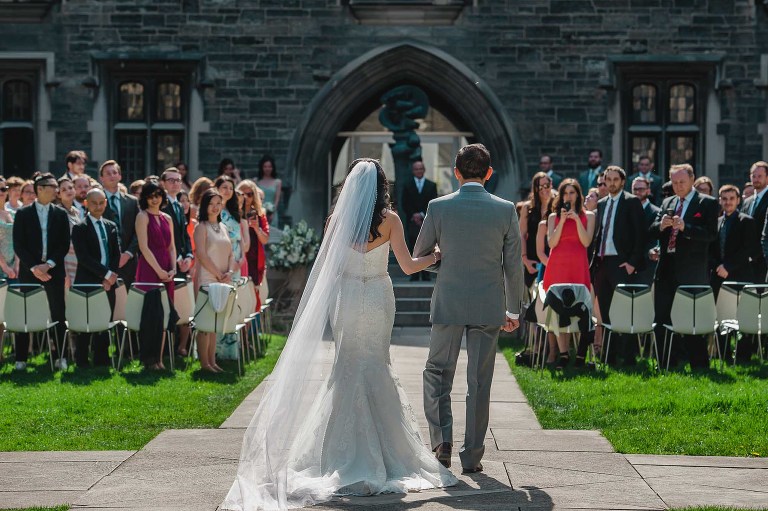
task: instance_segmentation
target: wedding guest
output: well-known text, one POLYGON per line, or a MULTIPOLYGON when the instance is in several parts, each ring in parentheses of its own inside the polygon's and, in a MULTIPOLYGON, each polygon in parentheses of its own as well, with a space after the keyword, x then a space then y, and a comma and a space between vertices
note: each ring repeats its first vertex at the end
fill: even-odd
POLYGON ((709 177, 705 176, 701 176, 694 181, 694 187, 698 192, 706 195, 713 196, 714 186, 713 182, 709 177))
POLYGON ((128 288, 134 281, 136 270, 137 258, 139 251, 138 239, 136 233, 136 219, 139 209, 139 203, 136 198, 120 190, 121 168, 115 160, 106 160, 99 169, 99 176, 107 198, 107 209, 104 213, 104 217, 117 225, 120 236, 121 253, 118 272, 120 277, 128 288))
MULTIPOLYGON (((580 186, 576 180, 568 178, 562 182, 551 214, 548 219, 548 239, 550 247, 549 261, 543 278, 543 287, 546 292, 552 284, 567 283, 583 284, 589 290, 591 286, 587 248, 592 242, 595 226, 595 213, 583 210, 583 199, 580 186)), ((562 333, 557 340, 560 353, 557 369, 564 367, 569 361, 568 335, 562 333)))
MULTIPOLYGON (((86 194, 86 200, 88 212, 84 220, 73 227, 72 240, 78 260, 77 271, 74 280, 75 285, 82 284, 101 284, 107 292, 107 296, 112 312, 115 305, 115 285, 117 281, 120 253, 118 225, 102 217, 108 205, 105 193, 100 188, 93 188, 86 194)), ((80 333, 77 337, 75 356, 78 368, 88 367, 89 342, 92 336, 93 352, 93 362, 95 366, 109 366, 109 340, 107 331, 93 335, 80 333)))
MULTIPOLYGON (((227 284, 231 283, 234 274, 239 266, 234 258, 232 246, 226 227, 221 221, 224 201, 222 196, 216 188, 208 190, 202 195, 197 226, 194 233, 195 245, 201 249, 197 251, 199 268, 198 275, 198 287, 207 286, 215 282, 227 284)), ((199 332, 197 335, 198 351, 202 369, 209 372, 220 372, 224 371, 216 363, 216 334, 199 332)))
POLYGON ((578 179, 578 183, 580 186, 580 190, 589 190, 590 188, 598 186, 598 177, 602 172, 602 161, 603 155, 601 149, 594 148, 589 151, 587 169, 580 173, 578 179))
POLYGON ((236 185, 241 181, 240 171, 236 166, 233 160, 229 158, 224 158, 219 162, 217 177, 223 176, 227 176, 233 179, 236 185))
POLYGON ((65 158, 65 164, 67 169, 63 177, 67 177, 73 181, 75 177, 79 175, 85 174, 85 166, 88 160, 87 154, 81 150, 75 150, 68 152, 65 158))
POLYGON ((36 198, 36 189, 32 180, 28 180, 24 182, 21 188, 21 207, 30 205, 34 203, 36 198))
POLYGON ((524 275, 526 287, 530 288, 538 275, 540 261, 536 249, 536 239, 540 222, 548 217, 549 213, 546 208, 551 195, 552 179, 544 172, 537 172, 532 178, 530 195, 527 201, 523 203, 520 210, 519 225, 521 236, 523 242, 522 259, 525 271, 524 275))
MULTIPOLYGON (((42 284, 48 299, 51 319, 58 322, 56 328, 58 339, 63 340, 66 328, 65 317, 64 282, 65 282, 64 259, 70 245, 70 230, 66 212, 52 203, 56 196, 58 184, 55 177, 50 172, 38 175, 34 182, 37 199, 30 204, 19 209, 16 214, 13 232, 13 244, 20 261, 19 279, 21 283, 42 284)), ((16 370, 25 370, 29 350, 30 334, 16 334, 16 370)), ((56 366, 66 370, 67 364, 64 354, 57 354, 57 346, 51 346, 51 356, 56 359, 56 366)))
POLYGON ((710 282, 716 298, 724 281, 755 282, 754 268, 750 261, 750 254, 754 254, 755 250, 754 246, 756 225, 754 219, 746 214, 738 211, 740 200, 740 193, 737 187, 733 185, 725 185, 719 188, 719 201, 723 213, 718 219, 718 240, 710 245, 711 266, 712 270, 710 282))
MULTIPOLYGON (((238 185, 238 189, 243 193, 245 201, 244 209, 251 242, 249 249, 246 253, 246 258, 248 262, 248 274, 257 288, 263 281, 266 270, 265 244, 269 241, 269 226, 258 188, 254 182, 246 179, 238 185)), ((260 297, 257 289, 257 305, 256 310, 260 310, 262 297, 260 297)))
POLYGON ((196 218, 198 215, 198 209, 204 192, 213 187, 213 181, 206 177, 200 177, 192 185, 189 195, 191 204, 190 208, 191 208, 190 216, 196 218))
POLYGON ((192 185, 189 179, 189 173, 188 169, 187 164, 181 161, 179 161, 173 166, 177 169, 181 176, 181 187, 183 191, 188 192, 190 191, 192 185))
POLYGON ((584 206, 587 211, 593 211, 597 210, 598 206, 599 196, 597 188, 591 188, 585 198, 584 202, 584 206))
POLYGON ((85 205, 86 197, 88 192, 93 186, 92 179, 88 176, 84 174, 75 177, 71 182, 74 188, 74 198, 73 205, 77 210, 81 218, 84 219, 87 213, 87 209, 85 205))
POLYGON ((744 185, 742 189, 742 201, 754 195, 755 191, 755 189, 750 180, 744 184, 744 185))
POLYGON ((282 181, 277 178, 277 171, 274 159, 270 155, 265 155, 260 161, 258 166, 257 185, 265 192, 265 207, 269 210, 268 204, 271 204, 274 212, 271 220, 270 225, 277 227, 279 224, 278 214, 280 201, 282 193, 282 181))
MULTIPOLYGON (((56 202, 58 206, 65 210, 68 215, 70 230, 70 235, 74 227, 83 221, 79 211, 75 205, 74 206, 76 194, 72 181, 69 177, 65 176, 58 179, 58 183, 59 189, 56 202)), ((69 250, 64 259, 64 264, 66 276, 65 287, 69 288, 74 281, 77 269, 77 256, 73 244, 70 243, 69 250)))
MULTIPOLYGON (((177 199, 182 208, 187 225, 187 235, 189 236, 191 249, 193 254, 196 254, 193 233, 197 223, 197 218, 192 215, 191 203, 189 193, 183 189, 177 194, 177 199)), ((194 269, 194 257, 191 262, 189 273, 193 275, 194 269)))
POLYGON ((4 208, 12 214, 15 214, 18 209, 22 206, 21 199, 21 189, 25 182, 23 179, 17 176, 12 176, 7 179, 6 184, 8 188, 8 199, 4 208))
MULTIPOLYGON (((136 269, 135 281, 147 283, 163 283, 167 289, 169 300, 173 300, 176 253, 172 218, 161 210, 166 201, 166 194, 156 181, 148 181, 143 187, 139 203, 141 210, 136 217, 136 232, 140 253, 136 269)), ((160 332, 153 332, 149 339, 142 335, 141 349, 142 348, 141 358, 146 367, 153 369, 165 369, 162 362, 164 346, 163 338, 166 325, 162 325, 160 332)))
MULTIPOLYGON (((238 268, 241 266, 244 256, 247 251, 249 243, 247 224, 241 219, 240 210, 237 197, 235 191, 235 184, 233 179, 228 176, 224 175, 218 177, 214 183, 215 187, 222 197, 223 203, 223 207, 221 213, 222 223, 226 226, 229 237, 232 244, 233 254, 238 268)), ((235 273, 234 278, 239 278, 240 274, 239 270, 235 273)))
POLYGON ((137 199, 139 199, 141 195, 142 188, 145 184, 145 180, 141 179, 134 181, 130 184, 129 189, 130 194, 137 199))
MULTIPOLYGON (((13 226, 14 220, 13 216, 5 207, 7 203, 6 200, 9 194, 9 188, 4 177, 0 176, 0 278, 8 280, 10 282, 16 282, 18 277, 19 261, 14 251, 13 244, 13 226)), ((2 332, 3 328, 0 323, 0 340, 2 337, 2 332)))

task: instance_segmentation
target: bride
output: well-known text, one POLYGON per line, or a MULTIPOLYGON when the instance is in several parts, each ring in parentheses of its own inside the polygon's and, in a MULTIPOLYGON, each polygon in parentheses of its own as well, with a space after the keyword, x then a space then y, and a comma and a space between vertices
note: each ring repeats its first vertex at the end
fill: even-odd
POLYGON ((402 224, 396 213, 389 209, 388 182, 378 160, 360 159, 353 161, 334 210, 327 223, 325 236, 308 280, 289 337, 258 408, 244 436, 237 476, 220 509, 234 511, 276 510, 300 507, 326 501, 337 495, 373 495, 382 493, 414 491, 456 485, 457 479, 440 464, 421 439, 414 413, 390 364, 389 348, 395 310, 393 288, 387 270, 390 245, 401 268, 410 275, 439 261, 439 252, 413 259, 405 244, 402 224))

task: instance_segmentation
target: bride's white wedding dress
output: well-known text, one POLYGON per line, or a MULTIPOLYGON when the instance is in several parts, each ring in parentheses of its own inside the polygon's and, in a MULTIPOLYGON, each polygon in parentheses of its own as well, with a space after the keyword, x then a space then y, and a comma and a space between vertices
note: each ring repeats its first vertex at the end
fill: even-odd
POLYGON ((240 473, 221 509, 243 511, 288 507, 327 500, 336 495, 371 495, 389 492, 407 492, 455 485, 457 480, 451 472, 442 466, 421 439, 414 412, 391 366, 389 350, 395 311, 395 302, 392 283, 387 272, 389 241, 364 254, 362 268, 356 272, 344 272, 339 279, 339 291, 330 307, 330 325, 334 336, 335 360, 314 401, 290 446, 284 481, 288 504, 279 505, 264 498, 257 482, 252 486, 240 473))

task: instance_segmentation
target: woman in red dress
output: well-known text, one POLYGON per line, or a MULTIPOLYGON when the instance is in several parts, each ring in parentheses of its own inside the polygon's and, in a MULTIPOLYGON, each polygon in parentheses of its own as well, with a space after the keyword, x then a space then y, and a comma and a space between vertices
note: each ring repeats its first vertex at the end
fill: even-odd
MULTIPOLYGON (((548 237, 550 252, 543 280, 543 288, 546 292, 552 284, 570 283, 584 284, 591 291, 591 287, 587 249, 592 241, 595 224, 595 216, 593 212, 584 210, 582 192, 576 179, 565 179, 560 185, 557 198, 553 206, 553 210, 548 219, 548 237)), ((562 333, 557 341, 561 357, 560 365, 568 360, 568 335, 562 333)))
POLYGON ((245 200, 244 207, 244 216, 247 220, 249 228, 251 243, 246 255, 248 266, 248 275, 251 276, 256 289, 257 300, 256 311, 260 311, 262 298, 267 298, 259 296, 258 287, 262 282, 265 275, 266 265, 265 246, 269 238, 269 226, 259 190, 255 182, 245 179, 238 186, 238 190, 242 192, 245 200))

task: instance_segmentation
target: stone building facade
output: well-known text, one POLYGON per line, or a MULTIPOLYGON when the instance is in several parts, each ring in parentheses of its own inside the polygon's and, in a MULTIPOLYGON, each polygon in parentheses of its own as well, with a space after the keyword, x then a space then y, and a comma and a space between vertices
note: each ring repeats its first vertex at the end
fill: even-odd
POLYGON ((602 148, 604 161, 630 168, 639 155, 650 152, 660 168, 686 160, 717 183, 744 183, 750 163, 768 157, 765 90, 768 86, 768 43, 761 35, 768 25, 768 8, 762 0, 422 0, 407 2, 360 0, 12 0, 0 2, 0 80, 3 97, 0 119, 3 171, 6 175, 41 169, 62 172, 65 152, 82 148, 90 155, 89 172, 110 157, 122 162, 128 179, 156 172, 179 158, 188 163, 194 175, 214 174, 221 157, 231 157, 249 177, 264 153, 275 156, 279 174, 293 189, 289 213, 318 223, 328 209, 330 170, 339 154, 339 132, 350 132, 378 108, 380 95, 398 84, 416 84, 428 93, 431 104, 471 141, 481 141, 491 149, 498 176, 496 192, 516 200, 544 152, 552 155, 557 170, 572 176, 585 168, 588 149, 602 148))

